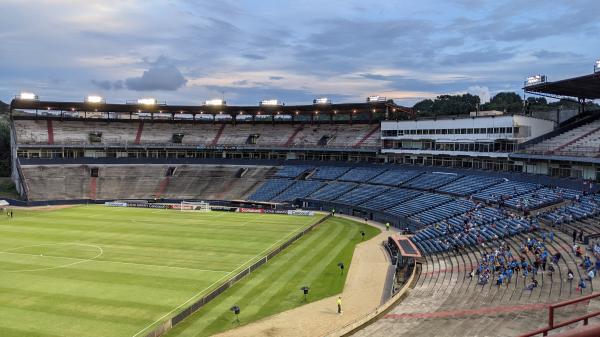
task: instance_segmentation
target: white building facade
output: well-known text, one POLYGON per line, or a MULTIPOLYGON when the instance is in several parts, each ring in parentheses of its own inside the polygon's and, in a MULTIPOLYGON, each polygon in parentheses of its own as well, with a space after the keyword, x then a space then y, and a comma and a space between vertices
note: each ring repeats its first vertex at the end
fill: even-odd
POLYGON ((521 115, 501 115, 499 116, 484 116, 403 121, 383 121, 381 125, 382 153, 387 154, 391 161, 410 164, 418 164, 472 168, 495 169, 507 169, 506 167, 498 168, 488 166, 513 164, 508 161, 509 154, 517 149, 517 145, 552 131, 555 126, 555 122, 521 115))

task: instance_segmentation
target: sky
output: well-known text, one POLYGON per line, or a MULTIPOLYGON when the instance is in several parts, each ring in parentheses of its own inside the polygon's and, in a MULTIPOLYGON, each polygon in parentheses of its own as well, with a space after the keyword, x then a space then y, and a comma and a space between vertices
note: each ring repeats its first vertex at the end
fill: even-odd
POLYGON ((223 97, 231 105, 254 105, 263 99, 276 98, 288 104, 307 104, 317 97, 328 97, 334 102, 362 102, 369 95, 385 96, 402 105, 412 106, 415 102, 442 94, 470 93, 479 95, 484 102, 500 91, 520 91, 525 77, 534 74, 545 74, 551 80, 592 73, 595 59, 600 58, 600 0, 555 0, 535 1, 509 0, 422 0, 416 1, 394 0, 369 1, 339 0, 255 0, 251 1, 203 0, 0 0, 0 100, 8 101, 21 91, 33 91, 43 100, 81 101, 90 94, 100 95, 112 103, 122 103, 142 97, 153 97, 168 104, 202 104, 203 100, 223 97))

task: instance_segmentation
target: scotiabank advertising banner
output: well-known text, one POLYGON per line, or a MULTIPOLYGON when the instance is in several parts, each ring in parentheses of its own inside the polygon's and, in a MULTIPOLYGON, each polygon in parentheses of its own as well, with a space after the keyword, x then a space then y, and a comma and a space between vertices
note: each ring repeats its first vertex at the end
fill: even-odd
POLYGON ((313 216, 314 214, 314 212, 313 211, 299 210, 290 210, 286 213, 290 215, 303 216, 313 216))
POLYGON ((105 202, 105 206, 112 207, 127 207, 127 203, 121 202, 105 202))
POLYGON ((147 207, 149 208, 158 209, 167 209, 168 207, 168 205, 166 204, 155 204, 150 203, 147 207))
POLYGON ((234 212, 238 211, 238 209, 237 207, 223 206, 210 206, 211 210, 214 211, 219 211, 234 212))
POLYGON ((238 212, 243 213, 265 213, 265 211, 264 209, 246 208, 240 208, 239 207, 238 212))
POLYGON ((283 214, 287 215, 289 211, 287 210, 270 209, 266 209, 264 212, 264 213, 271 214, 283 214))

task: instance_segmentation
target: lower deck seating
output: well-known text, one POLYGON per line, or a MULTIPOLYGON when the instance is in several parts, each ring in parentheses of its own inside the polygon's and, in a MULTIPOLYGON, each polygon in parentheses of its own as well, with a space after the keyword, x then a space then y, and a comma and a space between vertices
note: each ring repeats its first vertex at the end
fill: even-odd
POLYGON ((291 185, 284 191, 275 197, 271 199, 271 201, 282 202, 289 202, 293 201, 298 198, 303 198, 307 196, 316 191, 323 186, 324 183, 318 181, 304 180, 299 180, 301 181, 296 181, 291 185))
POLYGON ((226 200, 245 199, 251 194, 266 180, 276 172, 276 168, 269 166, 252 166, 210 165, 205 165, 47 165, 21 166, 30 201, 45 200, 86 199, 93 197, 100 199, 154 199, 159 192, 158 198, 195 199, 222 199, 226 200), (95 185, 96 191, 92 194, 91 174, 92 168, 98 168, 98 174, 95 185), (170 168, 174 169, 171 176, 166 179, 167 172, 170 168), (245 173, 242 178, 237 174, 243 169, 245 173))
POLYGON ((285 179, 269 179, 257 190, 251 195, 250 194, 249 200, 256 201, 270 201, 275 198, 275 197, 293 184, 294 182, 293 180, 285 179))
POLYGON ((402 185, 403 187, 427 190, 435 189, 452 182, 456 180, 462 176, 454 174, 438 173, 425 173, 407 182, 402 185))
POLYGON ((356 187, 358 185, 353 183, 335 182, 330 182, 325 185, 317 191, 313 193, 308 197, 311 199, 329 201, 334 199, 356 187))
POLYGON ((530 192, 542 187, 535 184, 522 182, 510 181, 505 181, 501 183, 490 187, 485 189, 480 192, 473 195, 473 197, 477 200, 492 202, 498 202, 504 200, 530 192))
POLYGON ((450 196, 428 193, 424 193, 412 199, 411 199, 385 211, 389 213, 398 216, 402 217, 406 217, 446 203, 452 200, 450 196))
POLYGON ((346 204, 353 205, 358 205, 373 197, 387 193, 388 188, 383 186, 365 185, 361 185, 354 189, 353 189, 346 193, 335 199, 335 201, 346 204))

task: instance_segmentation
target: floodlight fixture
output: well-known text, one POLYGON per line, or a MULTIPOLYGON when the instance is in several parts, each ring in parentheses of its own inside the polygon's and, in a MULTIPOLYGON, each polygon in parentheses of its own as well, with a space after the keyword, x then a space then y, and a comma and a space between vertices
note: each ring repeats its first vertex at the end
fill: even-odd
POLYGON ((331 104, 331 100, 329 98, 325 97, 321 97, 313 100, 313 104, 331 104))
POLYGON ((263 100, 258 104, 261 106, 279 106, 283 103, 276 99, 265 99, 267 100, 263 100))
POLYGON ((31 92, 22 92, 18 95, 18 99, 21 100, 37 100, 38 98, 39 97, 35 94, 31 92))
POLYGON ((533 75, 526 78, 525 86, 537 85, 535 84, 537 84, 546 82, 547 78, 545 75, 541 75, 537 74, 539 75, 533 75))
POLYGON ((226 102, 222 99, 209 99, 211 100, 206 100, 204 103, 204 105, 209 106, 221 106, 226 105, 226 102))
POLYGON ((599 59, 595 61, 594 68, 594 73, 600 73, 600 59, 599 59))
POLYGON ((89 95, 85 100, 86 103, 96 104, 100 103, 104 103, 105 101, 101 96, 95 95, 89 95))
POLYGON ((141 105, 156 105, 157 103, 157 99, 155 98, 141 98, 137 100, 137 103, 141 105))
POLYGON ((366 101, 369 103, 384 102, 386 101, 386 97, 375 95, 373 96, 371 96, 367 97, 366 101))

